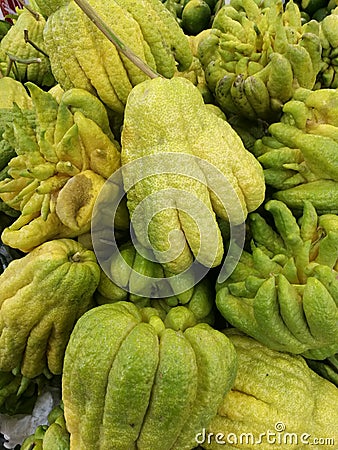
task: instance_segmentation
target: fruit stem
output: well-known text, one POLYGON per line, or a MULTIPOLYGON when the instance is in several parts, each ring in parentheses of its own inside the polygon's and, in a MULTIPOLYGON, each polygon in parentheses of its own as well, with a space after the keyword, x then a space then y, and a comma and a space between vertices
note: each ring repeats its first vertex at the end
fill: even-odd
POLYGON ((216 15, 223 6, 225 6, 225 2, 223 1, 218 1, 215 7, 214 14, 212 15, 216 16, 216 15))
POLYGON ((29 39, 28 30, 26 29, 24 29, 24 38, 25 42, 30 44, 34 49, 41 53, 46 57, 48 58, 49 56, 40 48, 32 41, 29 39))
POLYGON ((9 76, 13 66, 16 67, 16 63, 28 64, 37 63, 41 63, 41 59, 39 58, 32 58, 24 59, 11 54, 7 53, 9 60, 8 67, 7 65, 6 77, 9 76))
POLYGON ((18 57, 14 55, 7 53, 7 55, 11 61, 13 61, 24 64, 41 63, 41 60, 42 59, 33 57, 34 58, 29 58, 25 59, 25 58, 18 57))
POLYGON ((124 44, 108 26, 88 3, 86 0, 74 0, 75 2, 81 9, 89 18, 112 43, 116 46, 117 50, 123 54, 141 70, 147 75, 151 78, 156 78, 161 76, 143 61, 143 60, 133 53, 131 49, 124 44))
POLYGON ((40 16, 39 13, 35 11, 28 5, 22 0, 18 0, 18 1, 23 7, 24 8, 32 14, 37 21, 40 20, 40 16))
POLYGON ((80 262, 81 260, 81 256, 80 252, 77 252, 73 254, 71 258, 70 258, 72 262, 80 262))

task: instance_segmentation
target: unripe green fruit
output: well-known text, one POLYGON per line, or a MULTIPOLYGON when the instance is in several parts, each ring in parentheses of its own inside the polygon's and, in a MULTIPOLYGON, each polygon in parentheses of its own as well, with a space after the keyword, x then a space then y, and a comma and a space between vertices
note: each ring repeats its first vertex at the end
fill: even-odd
POLYGON ((196 35, 197 34, 208 27, 211 17, 211 10, 207 2, 203 0, 190 0, 184 8, 182 14, 182 20, 181 25, 185 32, 192 35, 196 35))
POLYGON ((138 309, 133 303, 123 301, 94 308, 79 320, 68 344, 63 373, 63 399, 66 424, 71 436, 70 450, 127 450, 134 448, 141 450, 191 450, 196 444, 195 437, 201 428, 208 426, 224 396, 231 389, 237 369, 236 355, 230 341, 225 335, 206 324, 190 325, 188 316, 184 317, 186 309, 170 310, 170 320, 163 322, 154 308, 138 309))

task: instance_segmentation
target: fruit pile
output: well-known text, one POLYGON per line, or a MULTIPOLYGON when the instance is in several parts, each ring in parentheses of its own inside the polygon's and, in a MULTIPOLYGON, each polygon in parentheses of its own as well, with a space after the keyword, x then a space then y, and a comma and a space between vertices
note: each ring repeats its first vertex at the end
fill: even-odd
POLYGON ((61 395, 38 425, 30 428, 19 442, 21 450, 159 450, 228 449, 251 450, 255 445, 280 450, 311 448, 329 450, 338 446, 338 0, 323 1, 239 0, 222 1, 202 0, 33 0, 15 3, 1 2, 4 19, 0 23, 0 432, 5 433, 5 420, 32 416, 45 390, 56 390, 61 395))

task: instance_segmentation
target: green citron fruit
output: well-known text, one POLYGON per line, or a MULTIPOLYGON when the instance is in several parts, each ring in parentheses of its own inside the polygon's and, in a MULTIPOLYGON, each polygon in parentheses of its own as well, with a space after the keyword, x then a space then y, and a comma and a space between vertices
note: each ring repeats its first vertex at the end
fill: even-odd
POLYGON ((63 405, 62 403, 54 407, 48 415, 48 424, 38 426, 33 434, 27 437, 22 444, 21 449, 24 450, 69 450, 70 440, 69 432, 67 431, 64 416, 63 405))
POLYGON ((0 371, 20 370, 26 378, 33 378, 48 371, 54 374, 60 374, 62 370, 64 351, 74 325, 78 318, 93 305, 92 296, 99 282, 100 270, 93 252, 84 248, 76 241, 69 239, 59 239, 44 243, 22 258, 12 261, 0 276, 0 371))
POLYGON ((189 34, 195 35, 207 28, 210 22, 211 16, 211 11, 210 7, 206 1, 202 0, 190 0, 186 5, 183 10, 182 15, 182 20, 181 25, 185 32, 189 34))
MULTIPOLYGON (((2 137, 2 144, 14 149, 16 154, 8 163, 6 177, 0 181, 0 198, 7 205, 20 213, 19 218, 3 231, 1 238, 6 245, 27 252, 48 240, 56 238, 73 238, 89 231, 92 211, 96 197, 105 181, 120 165, 119 145, 111 131, 107 111, 97 97, 82 89, 73 89, 59 92, 57 96, 43 90, 33 83, 26 83, 30 96, 22 94, 23 86, 13 80, 11 84, 7 78, 4 87, 9 86, 14 91, 14 84, 21 86, 16 97, 9 92, 4 101, 17 103, 17 98, 23 106, 12 108, 12 121, 8 113, 3 120, 7 122, 2 137), (34 106, 30 111, 24 105, 30 103, 34 106)), ((4 113, 0 109, 0 132, 2 117, 4 113)))
POLYGON ((300 88, 295 91, 294 97, 283 106, 283 113, 280 121, 270 125, 268 129, 269 134, 256 140, 252 148, 253 152, 263 167, 266 184, 274 188, 273 197, 283 202, 291 209, 301 211, 304 201, 310 201, 319 213, 337 213, 338 171, 338 122, 337 118, 338 100, 338 89, 321 89, 313 90, 300 88))
POLYGON ((1 41, 0 46, 0 73, 4 76, 9 76, 23 82, 28 81, 35 83, 39 86, 46 88, 53 86, 55 82, 51 69, 49 58, 46 52, 46 47, 43 40, 43 32, 46 22, 43 16, 37 12, 35 16, 25 9, 19 11, 13 25, 1 41))
MULTIPOLYGON (((119 302, 96 307, 86 313, 77 323, 72 334, 66 351, 62 383, 64 410, 67 428, 70 433, 70 450, 128 450, 134 448, 141 450, 189 450, 195 446, 195 435, 209 424, 223 398, 231 387, 236 373, 236 355, 232 345, 227 337, 206 324, 191 326, 183 319, 181 327, 171 328, 165 325, 153 308, 140 309, 130 302, 119 302)), ((180 313, 171 310, 171 324, 181 320, 180 313)))
POLYGON ((111 260, 109 276, 102 270, 100 281, 95 295, 95 299, 98 304, 114 303, 118 301, 130 301, 141 308, 150 306, 156 309, 163 320, 171 309, 180 305, 185 307, 194 315, 196 323, 201 322, 208 323, 213 326, 214 318, 214 305, 213 286, 209 279, 205 277, 199 282, 182 293, 175 294, 174 288, 170 289, 170 278, 172 274, 164 271, 161 264, 148 259, 137 251, 131 241, 128 241, 119 247, 120 254, 117 252, 112 255, 111 260), (159 286, 157 283, 161 277, 165 277, 168 284, 168 296, 164 297, 158 298, 159 290, 159 286))
POLYGON ((248 120, 262 119, 270 124, 280 119, 283 105, 291 98, 297 87, 313 89, 316 83, 316 78, 322 66, 321 52, 322 46, 320 37, 313 31, 303 29, 301 15, 296 3, 289 1, 284 6, 282 1, 265 2, 232 0, 226 3, 219 2, 220 8, 215 7, 215 14, 210 26, 210 32, 201 39, 198 49, 198 55, 205 72, 207 85, 215 97, 217 103, 226 115, 238 115, 248 120))
POLYGON ((238 224, 243 223, 248 212, 257 209, 264 199, 265 187, 261 166, 249 151, 245 149, 239 136, 224 119, 220 118, 205 104, 201 92, 188 80, 181 77, 174 77, 170 80, 158 77, 135 86, 127 101, 121 138, 121 159, 124 187, 127 193, 127 205, 137 240, 146 248, 156 252, 156 257, 166 270, 176 274, 185 271, 195 258, 206 267, 215 267, 220 264, 224 253, 223 244, 216 216, 228 220, 232 214, 232 220, 238 224), (228 190, 226 209, 220 199, 222 190, 226 185, 228 190), (182 230, 181 238, 170 241, 170 234, 176 230, 182 230), (148 229, 144 227, 145 220, 149 221, 148 229), (159 161, 161 170, 159 174, 157 167, 159 161), (229 195, 233 195, 233 201, 229 201, 229 195), (159 209, 160 201, 165 207, 159 209), (145 176, 145 167, 150 175, 145 176), (131 170, 129 162, 136 168, 131 170))
MULTIPOLYGON (((122 115, 127 98, 133 87, 149 77, 116 48, 78 6, 75 2, 61 0, 57 2, 43 2, 39 0, 38 4, 48 15, 44 32, 44 39, 50 59, 54 76, 64 90, 74 87, 84 89, 95 95, 110 109, 118 115, 122 115)), ((178 68, 179 72, 188 69, 192 61, 192 55, 187 37, 171 13, 162 2, 155 0, 115 0, 107 2, 100 0, 90 0, 89 4, 106 24, 131 51, 154 71, 170 79, 178 68)))
POLYGON ((238 358, 238 370, 234 385, 223 402, 208 428, 197 439, 204 449, 211 450, 232 449, 251 450, 257 446, 265 450, 272 448, 278 450, 303 450, 308 447, 326 450, 334 448, 338 438, 336 423, 338 419, 338 390, 333 384, 321 377, 309 368, 302 357, 272 350, 247 336, 239 334, 237 330, 229 329, 226 334, 234 345, 238 358), (313 440, 322 436, 321 444, 317 446, 313 440))
POLYGON ((252 237, 251 246, 251 253, 244 251, 237 266, 229 278, 222 284, 217 285, 216 305, 228 323, 273 349, 302 355, 308 358, 322 360, 337 353, 338 345, 338 232, 338 216, 333 214, 318 215, 312 204, 304 201, 303 215, 297 220, 285 203, 277 200, 269 200, 265 205, 265 209, 273 215, 274 228, 258 213, 249 214, 248 223, 252 237))
POLYGON ((45 17, 47 17, 53 13, 59 8, 63 6, 69 2, 69 0, 48 0, 44 1, 40 0, 30 0, 30 4, 33 9, 38 11, 45 17))

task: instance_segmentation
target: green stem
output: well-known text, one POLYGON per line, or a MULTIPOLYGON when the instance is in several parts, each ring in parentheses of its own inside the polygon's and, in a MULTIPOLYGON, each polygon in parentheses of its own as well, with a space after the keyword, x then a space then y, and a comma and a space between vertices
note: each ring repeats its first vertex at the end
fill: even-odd
POLYGON ((16 77, 16 78, 20 78, 19 73, 17 67, 17 63, 27 64, 37 63, 41 63, 41 59, 39 58, 34 58, 24 59, 8 53, 6 53, 9 59, 6 72, 6 77, 10 75, 10 73, 12 70, 16 77), (17 71, 16 75, 14 72, 17 71), (14 66, 14 70, 13 67, 13 65, 14 66))
POLYGON ((81 9, 89 18, 111 42, 115 45, 118 51, 124 55, 141 70, 147 75, 151 78, 156 78, 161 76, 143 61, 143 60, 133 53, 131 49, 124 44, 108 26, 88 3, 86 0, 74 0, 75 2, 81 9))
POLYGON ((225 6, 225 2, 222 0, 223 1, 218 1, 215 8, 214 12, 214 16, 216 16, 220 9, 224 6, 225 6))
POLYGON ((46 57, 48 58, 49 56, 40 48, 32 41, 29 39, 28 30, 26 29, 24 29, 24 38, 25 42, 30 44, 33 48, 42 54, 46 57))
POLYGON ((40 20, 40 16, 38 12, 35 11, 28 5, 23 1, 22 0, 18 0, 20 4, 32 14, 37 21, 40 20))
POLYGON ((21 58, 11 54, 7 53, 7 55, 11 61, 20 63, 25 64, 40 63, 41 63, 41 59, 39 58, 26 58, 28 59, 21 58))

